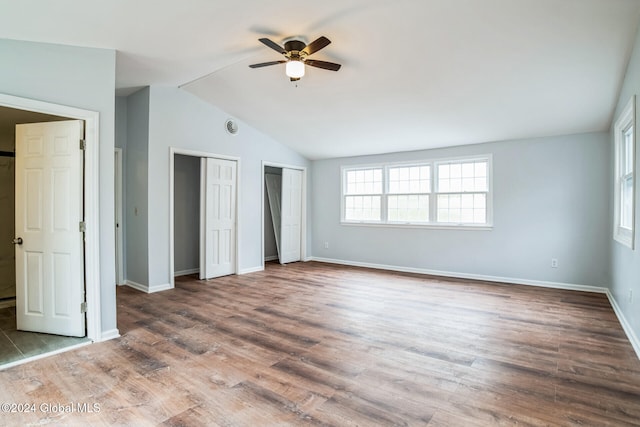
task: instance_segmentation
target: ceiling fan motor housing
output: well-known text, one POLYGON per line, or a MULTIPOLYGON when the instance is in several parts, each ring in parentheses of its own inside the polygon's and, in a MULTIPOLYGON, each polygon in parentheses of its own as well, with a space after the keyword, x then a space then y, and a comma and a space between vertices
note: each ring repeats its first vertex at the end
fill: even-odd
POLYGON ((287 52, 297 53, 298 57, 300 54, 306 46, 307 45, 303 42, 299 40, 290 40, 286 42, 285 41, 284 47, 287 52))

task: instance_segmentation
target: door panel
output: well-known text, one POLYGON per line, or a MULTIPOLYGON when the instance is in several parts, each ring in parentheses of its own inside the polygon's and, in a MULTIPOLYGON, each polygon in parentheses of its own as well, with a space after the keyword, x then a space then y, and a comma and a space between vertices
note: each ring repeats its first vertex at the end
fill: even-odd
POLYGON ((17 325, 19 330, 74 336, 85 336, 85 316, 81 309, 84 296, 83 245, 79 224, 82 219, 82 151, 79 146, 82 133, 82 121, 63 121, 21 125, 16 125, 16 203, 15 234, 24 240, 21 245, 15 245, 16 259, 16 291, 17 325))
POLYGON ((203 193, 204 209, 200 212, 203 217, 204 231, 201 235, 204 240, 200 247, 205 249, 201 258, 200 279, 206 279, 236 273, 236 190, 236 162, 232 161, 210 158, 205 158, 202 162, 203 169, 201 190, 203 193))
POLYGON ((301 216, 302 208, 302 171, 298 170, 283 168, 282 172, 281 225, 281 236, 280 240, 281 248, 280 261, 282 264, 290 262, 300 261, 301 257, 301 226, 302 220, 301 216))

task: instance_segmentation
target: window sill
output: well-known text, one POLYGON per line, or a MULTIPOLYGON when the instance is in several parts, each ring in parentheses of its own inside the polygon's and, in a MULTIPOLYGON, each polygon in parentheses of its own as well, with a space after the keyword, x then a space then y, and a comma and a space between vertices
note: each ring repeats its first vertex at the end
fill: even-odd
POLYGON ((622 234, 614 234, 614 240, 623 245, 631 249, 632 250, 634 250, 633 240, 632 236, 630 236, 622 234))
POLYGON ((341 221, 340 225, 345 226, 368 227, 404 228, 417 229, 449 230, 462 230, 485 231, 489 231, 493 230, 493 225, 488 224, 476 225, 471 225, 467 224, 463 225, 447 224, 431 224, 403 223, 390 223, 368 222, 361 222, 341 221))

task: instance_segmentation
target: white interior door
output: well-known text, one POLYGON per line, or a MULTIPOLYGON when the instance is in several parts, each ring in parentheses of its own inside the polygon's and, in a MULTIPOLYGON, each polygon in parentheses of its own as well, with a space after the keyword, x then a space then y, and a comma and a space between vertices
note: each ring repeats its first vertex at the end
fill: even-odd
POLYGON ((116 261, 116 285, 123 285, 125 281, 124 278, 124 244, 123 221, 123 196, 122 183, 123 173, 122 148, 116 148, 114 152, 114 176, 115 198, 115 211, 114 215, 115 221, 115 247, 116 251, 115 255, 116 261))
POLYGON ((282 181, 281 212, 280 263, 282 264, 291 262, 300 261, 301 257, 302 192, 302 171, 300 170, 282 168, 282 181))
POLYGON ((265 181, 272 222, 273 226, 278 256, 280 259, 281 255, 280 244, 281 212, 281 198, 282 190, 281 185, 282 177, 279 175, 267 173, 269 174, 265 174, 265 181))
POLYGON ((201 255, 200 278, 207 279, 236 273, 236 171, 237 165, 235 161, 210 158, 204 158, 202 162, 201 177, 201 255))
POLYGON ((85 316, 80 306, 84 302, 83 237, 79 227, 82 220, 82 173, 83 151, 79 148, 83 130, 83 121, 63 121, 20 125, 16 125, 16 213, 15 217, 16 245, 16 305, 17 329, 22 330, 72 336, 85 336, 85 316))

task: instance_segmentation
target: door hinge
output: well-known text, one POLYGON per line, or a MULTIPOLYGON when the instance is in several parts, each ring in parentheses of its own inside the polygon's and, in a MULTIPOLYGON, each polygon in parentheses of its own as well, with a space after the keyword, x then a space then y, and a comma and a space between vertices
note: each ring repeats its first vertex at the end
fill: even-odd
POLYGON ((81 305, 81 313, 86 313, 87 311, 87 302, 82 302, 81 305))
POLYGON ((86 140, 84 139, 80 139, 79 144, 80 151, 81 150, 86 150, 86 140))
POLYGON ((79 224, 79 231, 82 232, 86 232, 86 223, 84 221, 80 221, 79 224))

